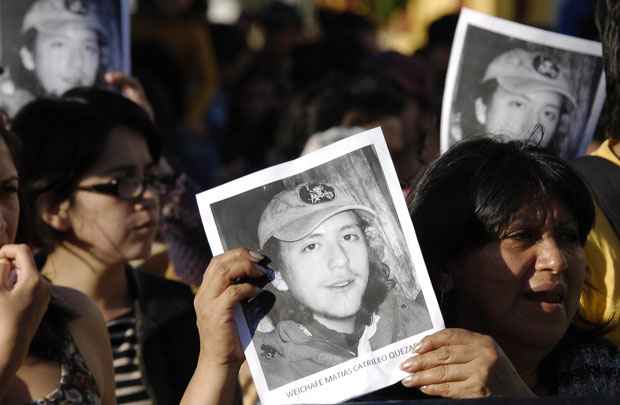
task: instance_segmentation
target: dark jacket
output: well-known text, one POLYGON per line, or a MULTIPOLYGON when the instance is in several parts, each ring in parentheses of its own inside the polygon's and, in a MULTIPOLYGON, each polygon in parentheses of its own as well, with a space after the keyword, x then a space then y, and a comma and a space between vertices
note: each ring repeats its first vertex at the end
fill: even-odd
POLYGON ((145 384, 150 395, 158 405, 178 404, 193 374, 197 361, 199 350, 199 339, 193 303, 193 294, 188 286, 139 270, 128 268, 127 273, 130 291, 136 316, 137 335, 141 350, 139 357, 145 384))
MULTIPOLYGON (((291 320, 282 320, 276 324, 274 330, 266 333, 256 331, 253 340, 269 388, 273 389, 293 381, 324 370, 358 356, 358 345, 364 331, 363 325, 356 333, 346 334, 333 331, 314 321, 304 324, 291 320)), ((371 350, 376 350, 433 327, 421 293, 417 296, 415 301, 411 301, 402 296, 395 290, 391 290, 388 294, 376 313, 379 319, 376 325, 376 329, 368 341, 371 350)))

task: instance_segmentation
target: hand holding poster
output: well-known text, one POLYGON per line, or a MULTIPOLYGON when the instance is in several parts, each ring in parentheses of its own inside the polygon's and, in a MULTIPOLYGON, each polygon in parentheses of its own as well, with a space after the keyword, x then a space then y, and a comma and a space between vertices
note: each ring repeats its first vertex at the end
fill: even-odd
POLYGON ((271 404, 334 403, 385 387, 402 379, 406 375, 398 365, 412 354, 412 346, 424 336, 443 328, 443 322, 381 129, 375 129, 346 139, 293 161, 269 168, 201 193, 197 197, 203 223, 214 255, 239 246, 263 252, 271 261, 267 266, 273 270, 272 281, 256 298, 244 304, 237 312, 237 324, 250 368, 262 402, 271 404))
POLYGON ((450 146, 459 140, 482 135, 497 135, 515 139, 529 139, 553 150, 562 157, 570 159, 582 155, 592 138, 604 102, 604 84, 600 43, 546 31, 493 17, 466 9, 462 9, 456 31, 450 58, 443 99, 441 123, 441 151, 445 152, 450 146))
POLYGON ((61 95, 72 87, 103 84, 103 74, 110 70, 129 72, 129 19, 128 2, 121 0, 32 0, 18 1, 0 0, 0 62, 3 72, 0 78, 0 107, 12 116, 23 105, 35 97, 43 95, 61 95))

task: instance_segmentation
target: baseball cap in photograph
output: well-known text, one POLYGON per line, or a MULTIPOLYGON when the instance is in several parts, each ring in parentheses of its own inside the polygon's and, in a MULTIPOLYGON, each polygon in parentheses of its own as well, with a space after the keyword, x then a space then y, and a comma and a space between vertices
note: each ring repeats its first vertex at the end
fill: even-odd
POLYGON ((262 249, 270 238, 274 237, 282 241, 291 242, 302 239, 308 235, 322 223, 329 218, 343 211, 354 210, 370 214, 372 217, 376 217, 375 211, 368 207, 358 203, 340 187, 334 184, 317 183, 305 183, 278 193, 270 201, 260 217, 258 228, 259 249, 262 249))
POLYGON ((576 105, 576 100, 572 88, 569 69, 543 53, 527 51, 523 49, 517 48, 501 54, 492 60, 485 72, 482 83, 495 78, 499 85, 508 90, 518 93, 541 91, 550 91, 558 93, 566 98, 573 109, 576 105))
POLYGON ((92 0, 36 0, 26 13, 22 23, 22 34, 32 28, 36 29, 43 32, 48 32, 52 33, 60 30, 68 26, 76 26, 94 30, 100 34, 104 34, 105 31, 99 16, 96 2, 92 0))

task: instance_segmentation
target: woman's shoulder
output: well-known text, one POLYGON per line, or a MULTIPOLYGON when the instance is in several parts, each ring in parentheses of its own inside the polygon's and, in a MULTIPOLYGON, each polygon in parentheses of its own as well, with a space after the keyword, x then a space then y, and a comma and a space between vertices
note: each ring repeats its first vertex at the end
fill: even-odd
POLYGON ((99 391, 102 395, 103 403, 111 403, 114 393, 114 385, 112 366, 112 354, 109 337, 103 316, 94 302, 84 294, 72 288, 57 286, 52 286, 51 294, 56 298, 58 303, 71 310, 74 316, 69 325, 69 332, 76 347, 96 381, 99 391))
POLYGON ((91 299, 83 293, 73 288, 55 285, 51 285, 51 293, 58 303, 71 311, 75 316, 75 320, 83 321, 84 319, 89 320, 93 318, 99 318, 103 319, 99 310, 91 299))

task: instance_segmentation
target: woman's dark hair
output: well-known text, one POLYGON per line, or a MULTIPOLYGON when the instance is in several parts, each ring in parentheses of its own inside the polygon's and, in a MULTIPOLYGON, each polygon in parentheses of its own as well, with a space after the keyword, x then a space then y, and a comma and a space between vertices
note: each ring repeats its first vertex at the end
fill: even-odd
POLYGON ((525 206, 537 208, 544 212, 550 201, 554 200, 562 204, 574 218, 577 224, 579 240, 583 245, 593 224, 594 208, 588 188, 577 173, 563 160, 544 149, 519 141, 504 142, 487 137, 458 143, 432 164, 424 174, 417 186, 415 195, 410 205, 410 212, 424 257, 432 280, 436 287, 446 264, 464 251, 477 248, 490 241, 499 239, 513 221, 518 211, 525 206))
POLYGON ((154 125, 144 110, 136 104, 119 94, 104 90, 89 88, 77 88, 69 91, 61 98, 44 98, 38 99, 24 106, 13 120, 12 129, 23 144, 23 154, 27 157, 18 168, 27 204, 23 209, 34 221, 34 227, 24 234, 37 247, 50 249, 59 240, 63 239, 63 234, 47 225, 38 215, 42 196, 46 196, 48 205, 58 204, 72 196, 79 182, 99 158, 113 129, 123 127, 134 131, 144 137, 154 161, 159 159, 161 151, 160 138, 154 125))
MULTIPOLYGON (((52 296, 47 310, 42 319, 30 345, 29 353, 40 358, 57 361, 61 360, 68 330, 68 323, 76 317, 72 311, 57 300, 56 297, 52 296)), ((6 145, 15 165, 19 166, 22 148, 18 138, 2 124, 0 127, 0 138, 6 145)), ((21 229, 25 216, 24 210, 20 210, 20 216, 19 225, 21 229)), ((23 194, 19 191, 18 196, 21 207, 23 204, 23 194)), ((22 243, 28 243, 28 241, 21 239, 18 232, 17 242, 22 243)))

